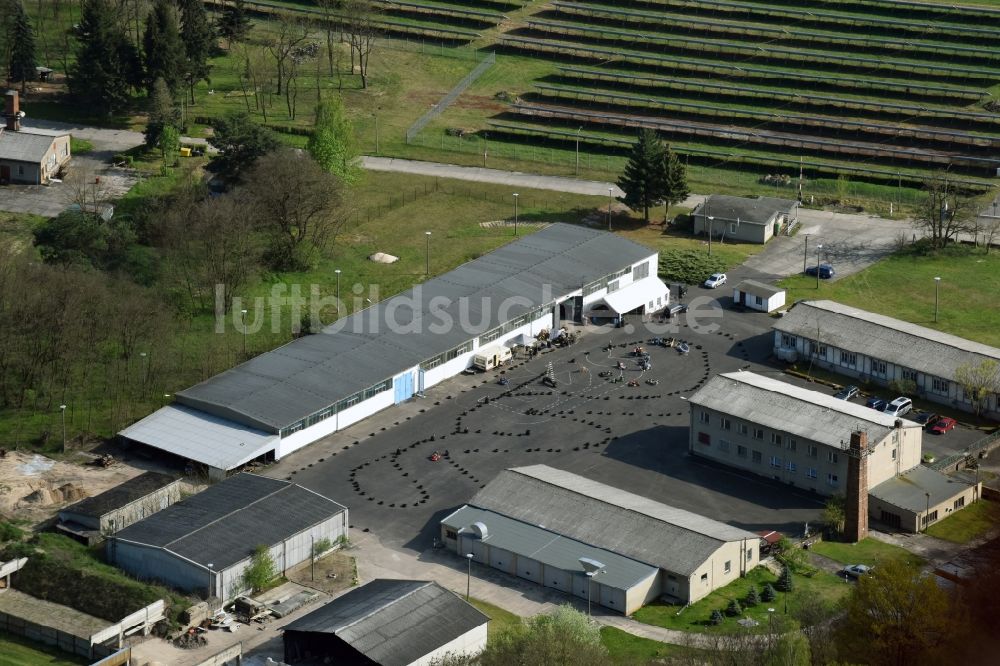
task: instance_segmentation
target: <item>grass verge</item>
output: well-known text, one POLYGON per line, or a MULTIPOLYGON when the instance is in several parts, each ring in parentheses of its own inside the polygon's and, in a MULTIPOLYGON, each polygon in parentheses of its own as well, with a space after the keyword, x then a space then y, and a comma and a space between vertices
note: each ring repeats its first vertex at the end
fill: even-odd
POLYGON ((4 666, 72 666, 88 664, 90 660, 67 653, 49 646, 34 642, 20 636, 0 631, 0 663, 4 666))
POLYGON ((930 536, 952 542, 965 544, 977 538, 985 535, 1000 524, 1000 506, 988 500, 981 500, 956 512, 952 512, 948 517, 928 527, 924 533, 930 536))
POLYGON ((664 643, 658 641, 637 636, 616 628, 605 626, 600 631, 602 644, 607 649, 611 663, 632 665, 639 664, 649 664, 655 661, 673 657, 694 657, 699 654, 700 650, 683 646, 664 643))
POLYGON ((491 638, 496 636, 501 632, 519 627, 522 622, 521 618, 513 613, 488 602, 475 598, 471 598, 470 603, 483 613, 490 617, 490 622, 488 626, 488 636, 491 638))
POLYGON ((845 543, 821 541, 810 546, 812 551, 845 565, 856 564, 864 564, 870 566, 875 566, 890 560, 900 560, 913 567, 923 566, 925 559, 900 547, 871 538, 867 538, 857 543, 845 543))

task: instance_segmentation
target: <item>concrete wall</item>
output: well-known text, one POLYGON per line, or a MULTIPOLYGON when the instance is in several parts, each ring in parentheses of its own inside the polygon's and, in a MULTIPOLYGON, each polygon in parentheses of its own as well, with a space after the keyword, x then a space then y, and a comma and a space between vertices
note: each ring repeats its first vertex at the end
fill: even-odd
MULTIPOLYGON (((807 337, 793 336, 789 344, 785 344, 783 332, 774 330, 774 351, 780 357, 786 350, 795 350, 800 360, 807 359, 818 366, 843 375, 885 386, 904 379, 904 372, 915 373, 916 396, 922 399, 953 407, 968 412, 974 412, 972 404, 964 398, 964 392, 957 382, 947 380, 947 387, 936 389, 934 385, 936 377, 912 368, 907 368, 885 361, 886 373, 877 373, 873 361, 884 361, 867 356, 863 350, 844 350, 807 337), (846 352, 855 353, 856 361, 853 366, 847 364, 846 352), (821 347, 825 347, 825 355, 820 355, 821 347)), ((1000 396, 993 394, 987 400, 982 415, 995 419, 1000 419, 1000 396)))
POLYGON ((413 662, 408 666, 428 666, 436 660, 440 660, 447 655, 477 655, 485 649, 487 638, 487 622, 470 630, 435 650, 413 662))
POLYGON ((664 572, 660 569, 656 574, 638 583, 630 589, 626 591, 624 601, 624 614, 630 615, 640 608, 658 599, 663 594, 663 586, 664 572))
MULTIPOLYGON (((763 428, 763 439, 754 439, 754 428, 760 426, 737 415, 727 414, 696 405, 690 407, 689 446, 691 453, 824 495, 844 494, 846 488, 847 454, 845 450, 769 428, 763 428), (701 412, 709 413, 709 423, 701 422, 701 412), (781 445, 772 443, 772 435, 781 436, 781 445), (740 432, 740 424, 747 424, 748 430, 745 435, 740 432), (731 429, 725 430, 723 419, 729 419, 731 429), (810 446, 816 446, 816 456, 810 455, 810 446), (836 475, 835 483, 829 479, 828 474, 836 475), (708 435, 708 443, 702 442, 702 435, 708 435), (754 458, 754 452, 761 454, 758 462, 754 458), (795 450, 789 449, 794 440, 795 450), (739 447, 745 447, 744 456, 739 447)), ((922 429, 915 425, 893 431, 882 440, 871 445, 872 454, 869 458, 869 488, 920 463, 922 429)), ((850 432, 845 432, 845 446, 849 439, 850 432)))

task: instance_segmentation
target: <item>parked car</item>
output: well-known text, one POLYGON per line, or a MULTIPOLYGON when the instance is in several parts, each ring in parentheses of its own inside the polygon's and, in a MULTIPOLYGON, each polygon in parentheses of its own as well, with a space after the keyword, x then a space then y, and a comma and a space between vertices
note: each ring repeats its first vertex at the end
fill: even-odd
POLYGON ((726 274, 720 273, 714 273, 703 283, 704 287, 714 289, 727 283, 727 278, 726 274))
POLYGON ((884 411, 884 410, 888 403, 887 401, 883 399, 876 396, 870 396, 866 401, 866 407, 874 409, 877 411, 884 411))
POLYGON ((928 426, 935 424, 941 417, 938 413, 922 411, 917 414, 912 420, 921 425, 928 426))
POLYGON ((836 393, 834 397, 838 399, 845 400, 849 400, 855 397, 859 394, 859 388, 853 385, 849 385, 844 387, 843 389, 836 393))
POLYGON ((861 564, 857 564, 855 565, 849 565, 844 568, 844 573, 845 575, 856 579, 873 572, 873 567, 861 564))
POLYGON ((888 404, 883 411, 891 416, 902 416, 910 412, 912 408, 912 402, 909 398, 903 397, 898 397, 888 404))
POLYGON ((816 277, 818 272, 820 279, 829 279, 835 276, 836 272, 832 264, 824 263, 817 266, 810 266, 806 268, 805 273, 807 276, 816 277))
POLYGON ((938 435, 943 435, 956 427, 957 423, 955 419, 948 417, 942 417, 931 426, 929 430, 930 433, 938 435))

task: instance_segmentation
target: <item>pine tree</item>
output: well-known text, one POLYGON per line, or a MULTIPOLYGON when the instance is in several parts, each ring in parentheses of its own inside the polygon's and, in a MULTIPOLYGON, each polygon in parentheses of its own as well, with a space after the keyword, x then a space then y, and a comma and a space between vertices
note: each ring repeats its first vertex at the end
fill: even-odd
POLYGON ((715 626, 721 625, 723 623, 724 619, 722 612, 717 609, 714 609, 711 614, 710 619, 710 623, 715 626))
POLYGON ((777 583, 777 589, 783 592, 789 592, 793 590, 794 584, 791 570, 788 566, 784 567, 781 575, 777 583))
POLYGON ((147 91, 151 94, 155 80, 162 77, 173 96, 177 94, 186 69, 186 64, 184 44, 181 39, 177 12, 170 0, 157 0, 147 19, 144 36, 145 70, 147 91))
POLYGON ((760 595, 758 589, 756 585, 751 585, 748 593, 746 599, 746 603, 747 607, 752 607, 758 605, 760 602, 760 595))
POLYGON ((338 176, 347 183, 354 182, 357 178, 357 167, 353 165, 356 154, 353 138, 354 134, 350 121, 346 116, 342 103, 338 97, 330 101, 319 103, 316 112, 315 128, 307 143, 307 150, 323 169, 338 176))
POLYGON ((107 0, 84 0, 79 26, 76 32, 79 42, 76 54, 76 62, 70 67, 68 79, 69 89, 86 111, 98 115, 108 115, 124 109, 129 103, 131 90, 139 82, 137 54, 125 35, 112 4, 107 0))
POLYGON ((208 60, 213 50, 215 37, 213 29, 208 20, 204 5, 201 0, 180 0, 181 16, 181 36, 184 46, 186 58, 185 80, 189 88, 191 103, 194 103, 194 87, 197 82, 209 80, 210 67, 208 60))
POLYGON ((10 56, 8 66, 8 79, 12 82, 21 81, 21 93, 26 90, 26 81, 34 79, 36 62, 35 53, 35 42, 34 31, 31 25, 30 20, 21 2, 16 2, 15 7, 15 16, 11 31, 10 46, 10 56))
POLYGON ((146 145, 151 148, 159 146, 161 135, 166 127, 180 128, 180 114, 166 84, 162 78, 157 78, 153 85, 149 100, 148 119, 146 128, 144 132, 146 145))
POLYGON ((761 596, 762 600, 766 602, 770 602, 776 600, 777 594, 773 586, 769 582, 765 587, 763 592, 761 596))
POLYGON ((227 6, 217 24, 217 30, 220 36, 224 37, 230 45, 234 42, 240 42, 244 40, 249 32, 251 26, 251 22, 246 12, 243 0, 235 0, 232 5, 227 6))
POLYGON ((690 192, 686 179, 686 170, 676 154, 668 146, 665 150, 663 163, 664 179, 663 197, 665 212, 665 221, 669 206, 682 202, 689 196, 690 192))
POLYGON ((652 129, 642 129, 629 160, 617 184, 626 195, 619 200, 634 210, 642 208, 645 222, 649 223, 649 208, 663 197, 665 186, 664 170, 665 148, 657 134, 652 129))
POLYGON ((742 607, 737 599, 732 599, 729 603, 726 610, 726 614, 732 617, 739 616, 743 611, 742 607))

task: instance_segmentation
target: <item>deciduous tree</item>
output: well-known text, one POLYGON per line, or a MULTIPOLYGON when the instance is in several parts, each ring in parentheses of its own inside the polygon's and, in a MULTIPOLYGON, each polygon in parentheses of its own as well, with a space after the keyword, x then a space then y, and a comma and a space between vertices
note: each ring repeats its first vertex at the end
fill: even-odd
POLYGON ((149 100, 149 104, 147 125, 144 133, 146 145, 151 148, 158 146, 160 142, 160 136, 166 127, 179 127, 180 121, 180 113, 168 88, 162 78, 158 78, 154 83, 149 100))
POLYGON ((369 58, 380 32, 377 22, 379 13, 377 7, 369 0, 345 0, 342 5, 342 11, 346 18, 343 28, 351 48, 351 69, 353 74, 356 70, 360 75, 363 89, 367 87, 369 58))
POLYGON ((971 220, 978 212, 978 203, 976 198, 965 193, 944 174, 938 179, 928 181, 924 183, 925 197, 918 210, 917 221, 921 224, 932 247, 940 248, 957 239, 960 233, 971 232, 973 227, 971 220))
MULTIPOLYGON (((214 162, 223 176, 229 179, 237 179, 241 172, 249 168, 263 155, 275 149, 278 145, 278 141, 270 130, 254 122, 247 113, 237 112, 216 119, 213 123, 213 136, 208 139, 209 143, 220 151, 214 162)), ((267 186, 272 188, 276 181, 271 180, 267 186)))
POLYGON ((617 184, 626 195, 618 199, 634 210, 642 210, 645 222, 649 223, 649 208, 663 198, 666 192, 665 172, 666 150, 661 140, 654 130, 643 128, 640 133, 639 137, 633 148, 630 158, 617 184))
POLYGON ((955 371, 955 380, 963 389, 966 399, 970 401, 977 415, 981 414, 990 397, 1000 395, 1000 363, 991 359, 985 359, 978 363, 966 363, 957 367, 955 371))
POLYGON ((276 565, 266 545, 258 545, 255 549, 249 565, 244 571, 243 576, 243 580, 246 586, 250 588, 253 592, 257 592, 263 589, 273 580, 277 577, 277 570, 276 565))
POLYGON ((341 99, 335 97, 327 101, 320 103, 317 108, 314 130, 307 143, 307 149, 317 163, 325 170, 337 176, 346 183, 354 183, 360 174, 354 162, 357 155, 352 124, 346 115, 341 99))

